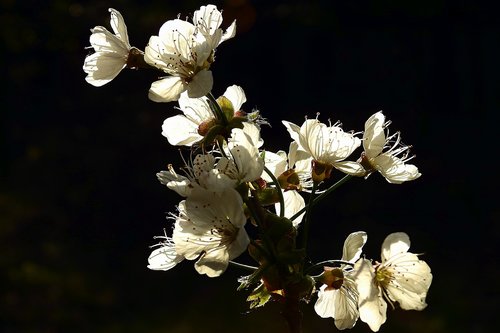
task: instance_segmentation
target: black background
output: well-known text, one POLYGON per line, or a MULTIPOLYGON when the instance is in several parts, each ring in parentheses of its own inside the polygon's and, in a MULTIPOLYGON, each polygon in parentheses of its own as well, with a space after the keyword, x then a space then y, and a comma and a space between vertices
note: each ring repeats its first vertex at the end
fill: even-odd
MULTIPOLYGON (((159 104, 149 101, 146 94, 157 73, 125 70, 112 82, 98 89, 86 83, 82 69, 91 28, 100 24, 110 29, 108 7, 118 9, 127 21, 131 44, 142 49, 166 20, 188 15, 206 3, 197 1, 18 1, 0 0, 0 34, 2 87, 0 134, 0 323, 2 332, 272 332, 284 329, 276 303, 247 314, 246 292, 237 292, 236 278, 245 273, 232 268, 216 280, 198 275, 188 261, 167 272, 154 272, 145 268, 154 236, 171 227, 165 213, 174 211, 181 198, 158 183, 155 174, 169 163, 181 165, 180 153, 160 134, 163 119, 176 113, 175 103, 159 104)), ((500 26, 493 6, 467 1, 269 1, 229 0, 212 2, 224 10, 225 26, 237 18, 237 36, 219 46, 212 69, 215 81, 213 93, 219 97, 230 84, 243 86, 248 100, 243 109, 258 108, 273 126, 262 130, 266 150, 287 149, 290 138, 281 123, 282 118, 301 125, 305 116, 342 121, 345 130, 362 130, 365 119, 381 108, 417 156, 413 161, 424 175, 418 181, 392 186, 378 175, 350 181, 317 207, 311 231, 310 254, 314 261, 340 257, 342 242, 351 231, 368 231, 367 257, 378 258, 381 241, 392 231, 405 231, 411 236, 413 252, 423 253, 435 276, 427 299, 429 306, 424 312, 391 310, 381 332, 491 332, 499 296, 498 237, 497 169, 495 140, 499 95, 500 26)), ((336 330, 331 319, 321 319, 314 313, 313 303, 304 306, 306 332, 328 332, 336 330)), ((353 330, 368 333, 369 327, 360 321, 353 330)))

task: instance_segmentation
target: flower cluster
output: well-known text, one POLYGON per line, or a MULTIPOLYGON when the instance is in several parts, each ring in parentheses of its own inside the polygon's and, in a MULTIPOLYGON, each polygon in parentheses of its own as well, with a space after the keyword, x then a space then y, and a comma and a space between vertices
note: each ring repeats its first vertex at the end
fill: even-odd
POLYGON ((259 111, 245 112, 242 108, 247 99, 244 90, 238 85, 229 86, 221 97, 212 96, 213 77, 209 66, 215 61, 215 50, 222 42, 234 37, 237 28, 235 21, 223 32, 221 12, 214 5, 207 5, 194 12, 192 21, 178 19, 170 20, 163 24, 158 35, 151 37, 144 52, 130 46, 124 19, 118 11, 110 9, 113 34, 103 27, 94 27, 90 40, 95 52, 87 56, 83 67, 90 85, 100 86, 114 79, 123 68, 145 68, 158 70, 164 75, 150 85, 149 98, 156 102, 178 101, 178 113, 167 118, 162 125, 162 133, 171 145, 180 147, 187 157, 178 171, 172 165, 156 174, 161 183, 181 196, 176 212, 168 214, 171 227, 159 239, 148 259, 148 268, 152 270, 170 270, 185 260, 194 261, 195 270, 210 277, 221 276, 231 265, 248 270, 252 273, 240 279, 240 290, 251 290, 248 299, 251 308, 262 306, 271 299, 283 303, 283 315, 294 333, 301 324, 299 303, 316 298, 314 309, 321 318, 333 318, 337 329, 352 328, 359 319, 376 332, 386 320, 387 303, 405 310, 423 310, 426 306, 426 296, 432 280, 431 268, 411 251, 409 236, 403 232, 391 233, 383 242, 380 262, 366 258, 362 251, 368 237, 364 231, 353 232, 345 239, 341 259, 330 259, 315 263, 311 262, 307 251, 308 231, 313 223, 311 209, 341 185, 353 178, 364 179, 378 171, 389 183, 398 184, 417 179, 421 176, 416 166, 407 162, 415 156, 410 155, 410 147, 402 143, 400 132, 389 133, 389 122, 381 111, 369 116, 362 131, 346 131, 340 123, 322 123, 319 118, 307 119, 300 126, 288 121, 281 121, 290 136, 288 152, 282 150, 275 152, 265 150, 260 128, 268 124, 259 111), (237 258, 254 261, 254 265, 237 262, 237 258), (337 175, 344 176, 331 185, 337 175))

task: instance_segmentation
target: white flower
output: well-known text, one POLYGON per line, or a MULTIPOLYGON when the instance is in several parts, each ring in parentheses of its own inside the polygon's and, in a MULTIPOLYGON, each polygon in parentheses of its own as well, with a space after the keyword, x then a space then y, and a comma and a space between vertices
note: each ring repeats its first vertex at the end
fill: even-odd
POLYGON ((190 260, 196 260, 195 269, 201 274, 205 274, 210 277, 220 276, 226 269, 229 261, 237 257, 246 250, 249 243, 249 238, 244 228, 246 221, 241 197, 236 190, 229 188, 222 192, 217 193, 199 188, 191 193, 191 196, 179 204, 179 215, 176 221, 173 233, 173 238, 176 253, 190 260))
MULTIPOLYGON (((265 158, 265 166, 278 180, 282 189, 285 209, 283 217, 290 218, 305 207, 305 202, 303 197, 298 192, 312 188, 311 173, 311 158, 306 152, 299 150, 297 142, 291 142, 288 155, 283 150, 276 153, 266 151, 264 154, 265 158)), ((303 213, 292 221, 295 228, 299 225, 305 213, 303 213)), ((261 177, 267 182, 271 182, 272 180, 265 170, 261 177)), ((279 203, 276 204, 276 212, 280 212, 281 207, 279 203)))
POLYGON ((175 249, 175 245, 170 237, 165 236, 157 237, 165 239, 157 245, 159 247, 152 251, 152 252, 148 259, 148 268, 152 270, 168 270, 176 266, 180 262, 185 258, 178 254, 175 249))
POLYGON ((217 46, 224 41, 235 36, 235 22, 224 32, 219 28, 222 22, 222 15, 213 4, 202 7, 193 14, 193 23, 178 19, 170 20, 163 24, 157 36, 152 36, 145 50, 145 61, 149 64, 162 70, 170 76, 164 78, 154 82, 151 86, 148 97, 155 102, 166 102, 178 100, 182 91, 187 91, 188 96, 192 98, 202 97, 211 91, 213 83, 212 73, 209 69, 211 64, 214 60, 214 53, 217 46))
POLYGON ((234 188, 237 184, 237 180, 233 179, 226 175, 217 168, 215 162, 215 157, 210 154, 198 154, 190 163, 190 165, 184 167, 187 176, 182 176, 177 174, 171 165, 168 166, 168 171, 162 171, 157 173, 157 177, 162 184, 175 191, 180 195, 184 197, 190 196, 191 192, 197 188, 202 188, 216 192, 220 192, 229 187, 234 188))
POLYGON ((226 157, 221 157, 217 164, 217 169, 231 178, 238 180, 238 183, 249 182, 259 179, 264 169, 264 161, 260 155, 258 148, 262 143, 258 129, 254 124, 247 123, 243 123, 243 129, 238 128, 234 128, 228 141, 226 157))
POLYGON ((123 17, 117 10, 110 8, 111 18, 110 22, 114 35, 105 28, 101 26, 97 26, 91 30, 92 34, 90 38, 91 47, 94 49, 95 53, 87 56, 84 63, 83 70, 88 74, 85 79, 89 83, 98 87, 103 85, 114 79, 126 65, 129 53, 132 49, 139 51, 130 45, 126 26, 123 17))
POLYGON ((387 128, 390 123, 385 121, 385 117, 381 111, 373 115, 366 121, 363 142, 364 152, 361 159, 361 164, 365 166, 367 176, 376 171, 380 172, 386 179, 390 183, 399 184, 408 181, 416 179, 422 175, 416 166, 404 163, 414 157, 409 157, 409 147, 402 144, 400 140, 400 133, 398 132, 390 136, 385 137, 387 128))
MULTIPOLYGON (((166 119, 162 126, 162 135, 166 137, 168 141, 171 145, 177 145, 190 146, 201 141, 204 137, 203 132, 208 130, 204 128, 210 126, 210 123, 215 121, 215 117, 211 110, 206 97, 194 98, 189 98, 187 92, 183 92, 178 100, 179 108, 183 113, 183 115, 177 115, 166 119)), ((242 88, 236 85, 232 85, 226 89, 223 96, 231 102, 235 112, 239 111, 246 99, 245 93, 242 88)))
MULTIPOLYGON (((344 264, 339 268, 325 267, 324 278, 328 283, 322 285, 318 292, 318 299, 314 307, 317 314, 323 318, 331 317, 335 319, 335 324, 338 329, 343 329, 352 328, 355 324, 359 316, 358 307, 358 298, 352 266, 344 264)), ((357 261, 361 255, 362 249, 367 240, 367 236, 365 232, 356 232, 350 234, 344 242, 342 261, 353 263, 357 261)))
POLYGON ((341 127, 337 125, 329 126, 320 122, 316 119, 307 119, 301 127, 290 122, 284 121, 283 122, 291 137, 300 146, 298 147, 311 155, 314 161, 333 167, 345 173, 353 175, 359 175, 364 173, 363 168, 358 163, 350 161, 344 161, 361 143, 359 138, 355 137, 352 133, 344 132, 341 127))
POLYGON ((357 273, 356 280, 359 296, 359 308, 361 320, 367 323, 374 332, 378 331, 381 325, 385 322, 387 305, 386 300, 392 304, 397 301, 403 310, 422 310, 427 306, 425 299, 432 280, 430 267, 415 254, 408 252, 410 241, 407 233, 399 232, 388 235, 382 245, 381 263, 377 263, 373 266, 369 260, 364 259, 357 262, 355 266, 357 273))

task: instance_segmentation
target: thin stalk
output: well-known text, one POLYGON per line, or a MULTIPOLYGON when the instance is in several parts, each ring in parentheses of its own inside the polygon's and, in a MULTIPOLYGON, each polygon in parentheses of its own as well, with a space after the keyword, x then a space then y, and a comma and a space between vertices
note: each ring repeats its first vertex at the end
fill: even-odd
POLYGON ((285 210, 283 193, 280 185, 279 182, 272 172, 266 167, 264 165, 264 170, 272 180, 274 183, 274 184, 278 191, 279 195, 280 210, 279 215, 280 217, 284 217, 284 210, 285 210))
POLYGON ((242 268, 248 271, 255 272, 258 268, 253 266, 247 265, 233 261, 229 261, 229 265, 230 264, 236 267, 242 268))
POLYGON ((317 183, 314 182, 308 202, 307 206, 304 208, 307 208, 302 230, 302 237, 301 248, 305 249, 307 244, 308 236, 309 231, 311 222, 311 214, 312 210, 315 191, 316 191, 317 183))
MULTIPOLYGON (((319 195, 313 200, 311 204, 314 206, 316 204, 325 197, 346 182, 354 176, 348 175, 346 175, 341 179, 325 191, 319 195)), ((307 209, 308 209, 309 204, 305 207, 300 210, 294 215, 290 218, 291 221, 295 220, 298 217, 307 209)))
POLYGON ((315 268, 322 266, 325 264, 340 264, 353 266, 354 264, 350 262, 342 260, 326 260, 317 263, 307 268, 304 273, 307 273, 311 271, 315 268))

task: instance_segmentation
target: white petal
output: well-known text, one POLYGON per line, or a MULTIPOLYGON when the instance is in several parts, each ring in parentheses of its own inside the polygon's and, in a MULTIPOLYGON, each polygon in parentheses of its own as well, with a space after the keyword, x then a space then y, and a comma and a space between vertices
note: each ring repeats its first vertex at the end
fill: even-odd
POLYGON ((320 317, 325 318, 334 317, 335 305, 334 300, 334 296, 337 290, 331 289, 326 289, 328 285, 322 285, 318 293, 318 298, 314 306, 315 311, 320 317))
MULTIPOLYGON (((358 306, 355 299, 345 287, 342 287, 338 292, 335 299, 335 326, 340 330, 353 328, 359 316, 358 306)), ((346 283, 346 281, 343 282, 346 283)))
POLYGON ((202 70, 196 74, 192 79, 187 86, 187 90, 189 98, 196 98, 201 97, 207 95, 211 91, 213 84, 213 79, 212 72, 208 70, 202 70))
POLYGON ((111 18, 110 23, 113 30, 116 36, 121 40, 130 48, 129 40, 128 35, 127 28, 125 23, 123 17, 120 12, 112 8, 109 8, 109 12, 111 13, 111 18))
POLYGON ((204 27, 206 27, 209 32, 213 32, 220 27, 223 20, 222 13, 218 10, 216 6, 212 5, 208 5, 206 6, 201 6, 200 9, 195 11, 193 15, 193 23, 196 25, 201 25, 204 27))
POLYGON ((178 101, 179 107, 186 117, 199 126, 202 122, 215 118, 211 110, 205 97, 199 98, 190 98, 187 92, 183 92, 180 96, 178 101))
POLYGON ((162 128, 162 135, 166 137, 168 141, 171 145, 191 146, 204 138, 197 133, 198 125, 194 123, 190 120, 183 116, 179 115, 171 117, 167 118, 163 123, 162 128))
POLYGON ((410 241, 409 237, 406 233, 402 232, 395 232, 397 233, 392 233, 387 236, 384 241, 382 245, 381 259, 383 263, 390 259, 390 258, 407 252, 410 247, 410 241))
POLYGON ((356 176, 363 176, 366 172, 362 165, 357 162, 349 161, 342 161, 340 162, 336 162, 333 164, 335 168, 349 175, 356 176))
MULTIPOLYGON (((277 177, 286 171, 287 166, 286 153, 283 151, 279 151, 276 153, 265 151, 264 154, 265 167, 275 176, 277 177)), ((271 177, 268 175, 266 171, 263 170, 262 177, 265 181, 270 182, 272 181, 271 177)))
POLYGON ((169 270, 175 266, 185 258, 177 254, 174 246, 165 245, 154 250, 151 254, 148 259, 148 268, 152 270, 169 270))
POLYGON ((356 282, 356 286, 359 296, 358 302, 359 306, 360 319, 369 325, 373 332, 377 332, 382 324, 386 321, 386 316, 387 304, 382 297, 381 291, 375 283, 375 273, 370 261, 365 259, 361 259, 354 265, 355 273, 354 274, 356 282))
POLYGON ((92 33, 89 39, 92 46, 96 52, 103 52, 116 53, 116 54, 126 58, 130 49, 129 45, 125 43, 120 39, 105 28, 101 26, 97 26, 91 30, 92 33))
POLYGON ((359 259, 362 252, 362 249, 367 240, 367 236, 366 232, 358 231, 359 232, 354 232, 349 235, 346 239, 344 243, 342 259, 344 261, 348 261, 354 263, 359 259))
POLYGON ((219 44, 225 41, 234 37, 236 33, 236 21, 235 19, 232 23, 226 30, 222 36, 219 44))
POLYGON ((184 61, 192 60, 191 47, 191 38, 195 30, 195 26, 188 21, 177 19, 166 21, 161 27, 158 36, 162 43, 165 50, 161 52, 172 54, 176 54, 184 61))
POLYGON ((114 53, 107 53, 97 52, 93 54, 88 56, 87 56, 84 63, 83 70, 88 74, 85 79, 89 83, 97 87, 101 86, 109 82, 115 78, 125 66, 127 60, 114 53))
POLYGON ((169 62, 173 61, 169 57, 175 57, 175 55, 171 54, 166 50, 169 48, 164 45, 162 40, 157 36, 151 36, 149 40, 148 44, 145 49, 144 60, 150 65, 157 68, 161 69, 167 73, 174 74, 177 72, 169 67, 169 62))
POLYGON ((156 174, 158 179, 159 179, 160 183, 166 186, 170 189, 176 192, 180 195, 184 197, 188 196, 191 190, 192 186, 190 181, 187 177, 177 175, 172 169, 168 171, 161 171, 156 174))
POLYGON ((178 100, 181 93, 186 89, 186 85, 182 79, 178 77, 174 76, 169 76, 160 80, 153 82, 149 91, 148 98, 155 102, 167 102, 174 101, 178 100))
POLYGON ((246 102, 246 98, 245 94, 243 90, 240 86, 235 85, 231 85, 233 86, 228 87, 224 93, 223 96, 230 100, 232 104, 235 112, 241 110, 241 106, 246 102))
POLYGON ((379 111, 370 117, 365 123, 365 129, 363 139, 363 145, 366 155, 370 158, 375 157, 381 153, 386 142, 384 130, 385 117, 381 111, 379 111))
MULTIPOLYGON (((297 191, 293 190, 283 191, 284 202, 285 208, 284 217, 289 218, 293 216, 298 212, 305 207, 305 201, 303 197, 297 191)), ((294 227, 298 227, 302 220, 305 214, 305 212, 292 221, 294 227)), ((280 205, 278 202, 276 205, 276 211, 280 213, 280 205)))
POLYGON ((202 254, 195 264, 195 268, 199 274, 205 274, 209 277, 217 277, 221 275, 228 267, 229 260, 228 251, 216 250, 202 254))
POLYGON ((400 184, 406 181, 410 181, 419 178, 421 174, 416 166, 410 164, 406 164, 399 158, 388 153, 385 153, 378 156, 373 160, 373 164, 375 164, 375 168, 384 176, 389 183, 400 184))

